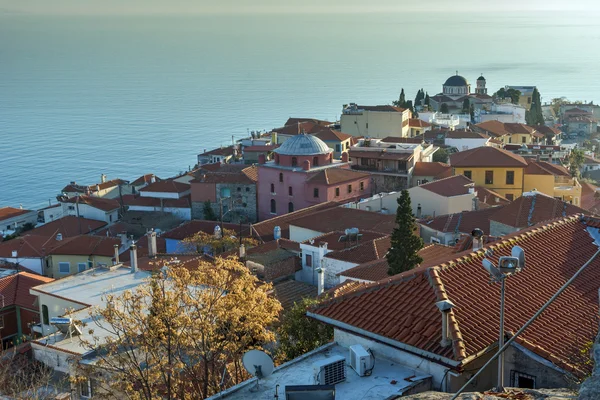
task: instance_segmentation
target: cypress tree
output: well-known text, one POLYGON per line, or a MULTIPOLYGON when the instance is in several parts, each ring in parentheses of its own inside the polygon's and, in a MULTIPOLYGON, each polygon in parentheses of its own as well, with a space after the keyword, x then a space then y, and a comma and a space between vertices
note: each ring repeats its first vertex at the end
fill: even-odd
POLYGON ((470 109, 470 103, 468 99, 466 97, 463 102, 462 110, 463 114, 468 114, 470 109))
POLYGON ((430 98, 427 92, 425 95, 424 102, 424 103, 426 106, 430 106, 430 98))
POLYGON ((449 109, 447 104, 446 103, 442 103, 440 107, 440 112, 443 114, 447 114, 449 113, 449 109))
POLYGON ((424 260, 417 254, 423 247, 423 240, 414 234, 417 227, 413 217, 410 197, 408 190, 403 190, 397 201, 398 205, 396 217, 396 222, 397 226, 393 230, 391 238, 391 247, 386 255, 389 267, 388 274, 393 275, 413 269, 424 260))
POLYGON ((402 88, 401 91, 399 99, 399 107, 405 107, 406 103, 404 88, 402 88))

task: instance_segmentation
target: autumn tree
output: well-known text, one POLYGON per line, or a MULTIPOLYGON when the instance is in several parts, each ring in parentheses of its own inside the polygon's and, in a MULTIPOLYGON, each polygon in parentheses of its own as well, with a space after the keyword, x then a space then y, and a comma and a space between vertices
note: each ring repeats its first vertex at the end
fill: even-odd
POLYGON ((288 361, 328 343, 333 340, 333 327, 306 316, 306 313, 308 309, 318 304, 319 300, 310 298, 306 298, 301 301, 296 303, 292 308, 284 313, 282 319, 281 323, 277 331, 278 340, 277 359, 283 362, 288 361))
POLYGON ((39 400, 54 399, 57 395, 56 391, 58 386, 61 386, 61 382, 53 381, 53 370, 37 360, 30 360, 26 354, 19 353, 17 347, 13 347, 12 350, 8 350, 0 355, 0 398, 9 397, 7 398, 39 400))
POLYGON ((386 256, 389 267, 388 272, 389 275, 394 275, 414 268, 423 261, 418 253, 423 247, 423 240, 415 234, 417 227, 412 212, 411 200, 408 190, 402 190, 401 195, 397 200, 398 206, 396 216, 396 226, 392 232, 391 241, 391 246, 386 256))
POLYGON ((118 296, 105 295, 103 307, 94 307, 90 313, 91 322, 81 328, 89 332, 94 338, 82 344, 97 353, 95 366, 81 366, 80 376, 93 378, 98 392, 109 398, 149 399, 205 398, 248 378, 241 364, 242 355, 249 349, 258 348, 274 341, 275 335, 269 328, 277 319, 282 305, 270 296, 271 284, 260 284, 244 265, 232 258, 225 259, 217 258, 214 263, 200 262, 196 268, 168 267, 164 273, 154 274, 147 283, 118 296))
MULTIPOLYGON (((229 229, 225 229, 217 235, 214 233, 208 233, 201 231, 191 237, 184 239, 183 246, 188 249, 200 252, 207 248, 216 255, 233 250, 238 249, 240 245, 240 238, 239 233, 229 229)), ((253 238, 248 236, 241 238, 241 243, 247 248, 255 246, 259 243, 253 238)))

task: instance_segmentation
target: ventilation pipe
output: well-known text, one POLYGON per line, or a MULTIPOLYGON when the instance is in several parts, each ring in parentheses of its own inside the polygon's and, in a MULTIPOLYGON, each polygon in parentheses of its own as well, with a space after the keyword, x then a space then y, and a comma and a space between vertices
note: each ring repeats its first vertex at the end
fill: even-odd
POLYGON ((321 267, 316 270, 317 274, 317 291, 318 295, 321 295, 324 291, 324 268, 321 267))
POLYGON ((130 258, 131 272, 135 274, 138 270, 137 248, 137 247, 134 243, 130 247, 130 258))
POLYGON ((120 263, 119 256, 119 247, 121 247, 117 244, 116 243, 113 247, 114 249, 114 253, 115 265, 120 263))
POLYGON ((152 229, 148 234, 148 257, 150 258, 154 258, 157 254, 157 245, 156 232, 152 229))
POLYGON ((442 315, 442 338, 439 344, 443 347, 446 347, 452 344, 452 339, 449 327, 449 320, 450 312, 455 305, 449 300, 443 300, 435 303, 442 315))
POLYGON ((56 237, 56 241, 61 241, 63 240, 63 236, 62 233, 57 233, 56 237))
POLYGON ((471 232, 471 234, 473 242, 473 251, 477 251, 480 250, 483 246, 483 237, 484 233, 481 229, 477 228, 471 232))
POLYGON ((422 212, 422 208, 420 203, 419 202, 417 209, 416 216, 417 218, 421 218, 422 212))

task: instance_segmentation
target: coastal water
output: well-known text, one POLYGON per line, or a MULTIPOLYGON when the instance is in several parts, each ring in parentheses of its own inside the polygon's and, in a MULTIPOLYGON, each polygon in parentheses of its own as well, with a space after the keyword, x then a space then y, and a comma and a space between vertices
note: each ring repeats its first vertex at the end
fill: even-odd
POLYGON ((88 184, 96 183, 103 172, 111 178, 133 179, 147 172, 166 178, 193 165, 199 152, 244 136, 248 131, 279 127, 289 116, 337 119, 343 103, 386 104, 397 98, 401 86, 412 99, 421 86, 431 94, 438 93, 444 80, 457 71, 472 82, 483 72, 491 92, 505 85, 537 85, 544 101, 560 96, 583 100, 600 100, 600 25, 599 14, 538 12, 525 14, 430 13, 228 16, 114 17, 67 17, 0 14, 0 205, 42 207, 70 180, 88 184))

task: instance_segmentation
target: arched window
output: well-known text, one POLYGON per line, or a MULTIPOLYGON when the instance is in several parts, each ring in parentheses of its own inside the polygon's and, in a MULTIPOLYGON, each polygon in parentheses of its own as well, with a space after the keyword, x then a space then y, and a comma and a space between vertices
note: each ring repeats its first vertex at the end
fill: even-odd
POLYGON ((297 165, 297 159, 296 157, 292 157, 291 162, 292 167, 296 167, 297 165))
POLYGON ((313 166, 318 166, 319 164, 319 162, 318 157, 313 157, 313 166))
POLYGON ((275 193, 275 187, 273 183, 270 185, 270 191, 271 193, 275 193))
POLYGON ((279 173, 279 182, 283 182, 283 173, 279 173))
POLYGON ((294 211, 294 204, 291 202, 289 202, 288 205, 288 212, 291 213, 294 211))
POLYGON ((46 305, 42 305, 42 323, 46 325, 49 325, 49 319, 48 308, 46 305))
POLYGON ((276 201, 273 199, 271 199, 270 210, 271 213, 275 214, 276 212, 276 201))

